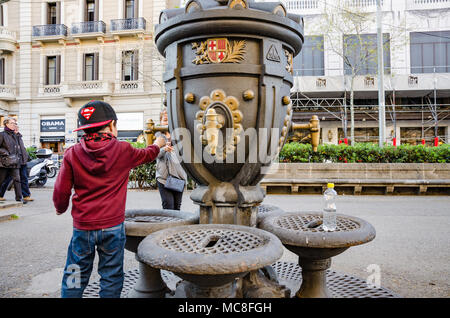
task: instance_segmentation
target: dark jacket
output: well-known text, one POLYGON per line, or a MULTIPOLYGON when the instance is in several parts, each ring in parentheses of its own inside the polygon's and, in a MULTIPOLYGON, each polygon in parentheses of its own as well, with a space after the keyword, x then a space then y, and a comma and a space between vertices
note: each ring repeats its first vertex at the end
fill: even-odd
POLYGON ((1 157, 6 157, 10 155, 14 155, 21 156, 21 152, 19 139, 13 131, 10 131, 5 129, 3 132, 0 132, 0 167, 3 168, 19 168, 21 164, 19 164, 15 166, 9 166, 5 167, 3 163, 3 161, 1 157))
POLYGON ((21 165, 26 165, 29 160, 29 156, 27 151, 24 145, 23 141, 22 136, 19 131, 19 133, 16 134, 16 136, 19 142, 21 153, 21 165))
POLYGON ((54 205, 58 214, 66 211, 69 205, 71 194, 74 187, 74 194, 72 198, 72 207, 73 227, 82 230, 92 230, 103 229, 117 225, 123 222, 125 218, 125 209, 128 179, 130 170, 137 166, 154 160, 159 153, 159 148, 156 144, 143 149, 133 148, 130 143, 113 139, 102 141, 86 141, 82 139, 80 143, 68 148, 65 152, 63 162, 54 187, 53 198, 54 205))

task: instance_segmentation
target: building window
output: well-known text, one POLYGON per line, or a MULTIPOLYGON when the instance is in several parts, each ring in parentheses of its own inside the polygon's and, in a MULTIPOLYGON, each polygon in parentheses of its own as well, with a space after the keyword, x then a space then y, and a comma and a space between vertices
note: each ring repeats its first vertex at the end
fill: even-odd
POLYGON ((98 80, 99 76, 98 77, 99 69, 99 57, 98 53, 87 53, 89 54, 84 54, 84 61, 83 76, 83 80, 86 81, 91 81, 98 80))
POLYGON ((125 81, 133 81, 138 80, 138 51, 125 51, 123 52, 122 53, 122 80, 125 81))
POLYGON ((4 11, 3 4, 1 4, 0 7, 0 26, 4 26, 4 11))
POLYGON ((47 24, 58 24, 58 8, 57 3, 48 3, 47 12, 47 24))
POLYGON ((137 0, 125 0, 125 18, 128 19, 132 18, 136 18, 138 17, 137 8, 138 10, 138 5, 137 0))
POLYGON ((48 85, 59 85, 60 83, 60 60, 61 62, 60 56, 47 56, 46 59, 46 66, 45 71, 46 69, 45 84, 48 85))
POLYGON ((294 59, 294 76, 324 76, 324 45, 323 47, 324 40, 323 36, 306 36, 305 41, 303 47, 301 51, 294 59))
POLYGON ((5 85, 5 58, 0 58, 0 83, 1 85, 5 85))
MULTIPOLYGON (((378 143, 379 135, 379 129, 377 128, 365 127, 363 128, 354 128, 354 130, 355 142, 364 143, 372 143, 376 144, 378 143)), ((345 136, 344 132, 342 128, 338 128, 338 139, 343 141, 345 137, 345 136)), ((348 129, 347 134, 347 138, 350 139, 350 129, 348 129)))
POLYGON ((85 21, 97 21, 98 19, 98 0, 86 0, 86 4, 85 21))
POLYGON ((411 69, 411 73, 446 73, 450 72, 450 31, 442 31, 438 32, 411 32, 410 37, 411 69))
MULTIPOLYGON (((377 74, 378 70, 377 53, 377 34, 363 34, 361 35, 344 35, 343 43, 344 59, 344 69, 345 75, 352 75, 352 68, 356 75, 362 75, 377 74)), ((383 49, 384 57, 383 55, 384 63, 385 73, 390 73, 390 39, 389 34, 383 34, 383 49)))
MULTIPOLYGON (((404 144, 417 145, 422 144, 422 139, 424 139, 426 145, 430 146, 434 146, 434 140, 435 136, 434 127, 400 127, 400 135, 401 143, 404 144)), ((445 127, 438 127, 437 136, 444 140, 445 140, 445 127)))

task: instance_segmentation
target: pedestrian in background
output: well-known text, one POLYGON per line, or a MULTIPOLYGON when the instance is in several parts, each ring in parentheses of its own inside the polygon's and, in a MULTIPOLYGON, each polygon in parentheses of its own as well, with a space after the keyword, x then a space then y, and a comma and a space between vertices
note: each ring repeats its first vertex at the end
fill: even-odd
MULTIPOLYGON (((17 124, 14 131, 18 139, 21 151, 20 164, 20 169, 19 171, 21 187, 22 196, 24 201, 35 201, 31 197, 31 193, 29 189, 28 178, 28 174, 27 163, 29 160, 29 156, 23 142, 22 136, 19 131, 19 127, 17 124)), ((0 201, 5 201, 4 196, 10 183, 12 178, 11 174, 2 182, 0 189, 0 201)))
MULTIPOLYGON (((180 210, 181 208, 182 198, 187 179, 187 175, 181 165, 177 156, 174 151, 171 141, 171 137, 169 131, 163 134, 159 132, 154 135, 157 136, 161 136, 165 139, 166 145, 161 150, 157 158, 156 173, 157 184, 162 201, 162 209, 180 210)), ((164 126, 168 125, 168 121, 167 110, 165 109, 160 112, 160 125, 164 126)))
POLYGON ((64 155, 63 162, 54 187, 53 200, 57 215, 64 213, 68 208, 73 187, 74 193, 72 200, 73 234, 68 249, 67 258, 62 281, 61 294, 62 298, 81 298, 91 275, 96 249, 99 257, 98 270, 100 276, 100 297, 119 298, 123 287, 124 277, 123 267, 125 240, 125 229, 124 225, 127 188, 130 170, 142 164, 150 162, 156 158, 165 142, 163 138, 157 138, 154 144, 144 149, 133 148, 130 143, 117 140, 117 117, 113 108, 107 103, 100 101, 91 101, 82 107, 78 113, 80 127, 73 131, 84 130, 84 134, 79 143, 67 149, 64 155))
POLYGON ((15 132, 17 126, 17 122, 15 118, 9 117, 4 120, 5 127, 3 132, 0 132, 0 186, 8 176, 12 177, 14 184, 15 200, 19 202, 28 203, 22 200, 22 192, 20 178, 20 169, 23 158, 23 149, 21 148, 19 138, 15 132))

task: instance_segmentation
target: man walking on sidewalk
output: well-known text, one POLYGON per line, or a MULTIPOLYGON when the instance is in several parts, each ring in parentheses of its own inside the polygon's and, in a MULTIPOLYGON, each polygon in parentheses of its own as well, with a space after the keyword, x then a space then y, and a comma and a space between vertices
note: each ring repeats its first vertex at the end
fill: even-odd
MULTIPOLYGON (((20 160, 20 167, 19 172, 20 178, 21 190, 23 198, 23 201, 27 202, 30 201, 35 201, 31 197, 31 193, 29 189, 28 178, 27 162, 29 161, 29 156, 23 142, 22 136, 19 131, 19 126, 16 124, 14 131, 19 143, 21 153, 20 160)), ((12 177, 10 174, 3 182, 0 187, 0 201, 5 201, 4 196, 10 183, 12 179, 12 177)))
MULTIPOLYGON (((17 122, 15 118, 9 117, 4 120, 5 127, 3 132, 0 132, 0 186, 9 175, 14 179, 15 199, 17 201, 22 202, 22 195, 19 170, 23 159, 22 153, 23 151, 20 146, 20 142, 15 132, 17 126, 17 122)), ((27 203, 27 201, 23 201, 23 203, 27 203)))

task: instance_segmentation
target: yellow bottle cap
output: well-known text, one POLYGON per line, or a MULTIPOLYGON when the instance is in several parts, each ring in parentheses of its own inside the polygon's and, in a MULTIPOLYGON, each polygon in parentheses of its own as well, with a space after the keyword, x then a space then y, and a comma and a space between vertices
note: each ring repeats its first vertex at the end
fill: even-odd
POLYGON ((334 183, 328 183, 327 186, 327 188, 334 188, 334 183))

